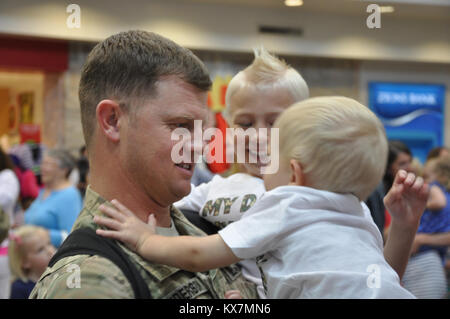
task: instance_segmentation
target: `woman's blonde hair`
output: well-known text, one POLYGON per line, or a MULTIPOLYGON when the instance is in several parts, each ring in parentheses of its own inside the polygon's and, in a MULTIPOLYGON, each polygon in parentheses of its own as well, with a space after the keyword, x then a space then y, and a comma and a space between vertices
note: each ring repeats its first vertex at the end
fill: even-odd
POLYGON ((280 130, 280 165, 288 165, 290 159, 296 159, 301 163, 308 185, 315 188, 338 193, 352 193, 361 200, 365 200, 376 187, 381 180, 386 166, 388 145, 383 125, 374 114, 365 106, 350 98, 337 97, 322 97, 312 98, 296 104, 285 110, 273 125, 280 130))
POLYGON ((231 104, 231 100, 234 94, 241 89, 251 88, 268 89, 276 91, 282 89, 287 89, 292 96, 295 102, 301 101, 309 97, 309 89, 303 77, 293 68, 284 61, 279 59, 271 54, 262 47, 258 49, 254 49, 254 59, 251 65, 250 65, 233 77, 228 86, 226 93, 225 101, 226 107, 224 111, 224 116, 229 120, 231 119, 230 112, 231 104))
POLYGON ((19 227, 13 231, 10 237, 8 249, 9 264, 12 275, 16 278, 19 278, 24 281, 28 281, 28 275, 24 268, 23 269, 23 264, 27 255, 27 251, 25 246, 25 242, 35 235, 40 232, 45 232, 46 230, 42 227, 30 225, 25 225, 19 227))

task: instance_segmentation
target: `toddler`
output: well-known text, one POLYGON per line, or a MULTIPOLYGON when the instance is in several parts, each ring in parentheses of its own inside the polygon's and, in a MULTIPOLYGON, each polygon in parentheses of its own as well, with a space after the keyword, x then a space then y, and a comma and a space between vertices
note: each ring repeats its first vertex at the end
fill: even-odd
POLYGON ((37 281, 45 270, 51 258, 55 252, 55 248, 50 242, 50 237, 47 230, 41 227, 29 225, 24 225, 11 232, 8 251, 10 268, 15 279, 12 284, 10 298, 13 299, 27 299, 37 281))

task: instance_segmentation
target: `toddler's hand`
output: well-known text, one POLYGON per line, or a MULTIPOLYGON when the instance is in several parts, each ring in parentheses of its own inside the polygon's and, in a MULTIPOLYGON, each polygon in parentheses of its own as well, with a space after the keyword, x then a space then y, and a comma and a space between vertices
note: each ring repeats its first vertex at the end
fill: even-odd
POLYGON ((101 226, 109 227, 109 230, 97 229, 96 233, 102 236, 111 238, 122 241, 125 245, 135 252, 139 252, 139 250, 150 236, 156 234, 156 220, 152 213, 149 215, 148 224, 146 224, 140 220, 126 207, 116 200, 112 200, 111 202, 116 208, 109 207, 103 204, 98 208, 109 217, 94 216, 94 222, 101 226))
POLYGON ((225 296, 224 294, 225 299, 243 299, 243 298, 239 290, 230 290, 226 291, 225 296))
POLYGON ((429 186, 425 183, 421 177, 417 177, 412 173, 408 173, 403 170, 399 170, 396 175, 394 182, 391 188, 384 198, 384 203, 386 208, 391 215, 394 223, 395 222, 405 227, 413 229, 416 231, 422 215, 425 209, 429 193, 429 186))

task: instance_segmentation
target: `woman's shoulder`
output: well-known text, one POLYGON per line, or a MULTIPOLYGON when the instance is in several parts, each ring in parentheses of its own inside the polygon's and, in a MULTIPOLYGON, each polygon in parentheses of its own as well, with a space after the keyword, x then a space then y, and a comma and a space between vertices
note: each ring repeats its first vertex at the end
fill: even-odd
POLYGON ((64 188, 56 192, 57 196, 57 197, 67 199, 81 200, 82 198, 80 193, 78 189, 74 186, 70 186, 65 188, 64 188))

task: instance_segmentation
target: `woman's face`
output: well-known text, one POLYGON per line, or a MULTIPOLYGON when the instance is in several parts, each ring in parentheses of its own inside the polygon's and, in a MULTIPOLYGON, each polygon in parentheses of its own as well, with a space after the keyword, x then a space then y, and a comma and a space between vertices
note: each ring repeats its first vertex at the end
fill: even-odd
POLYGON ((49 156, 48 155, 44 155, 41 165, 41 175, 42 181, 44 185, 49 185, 55 182, 55 181, 65 179, 66 174, 66 170, 61 168, 57 159, 49 156))
POLYGON ((408 154, 403 152, 400 152, 394 162, 392 163, 390 168, 392 176, 396 177, 395 176, 400 169, 406 170, 408 172, 412 171, 411 170, 410 166, 412 161, 412 157, 408 154))

